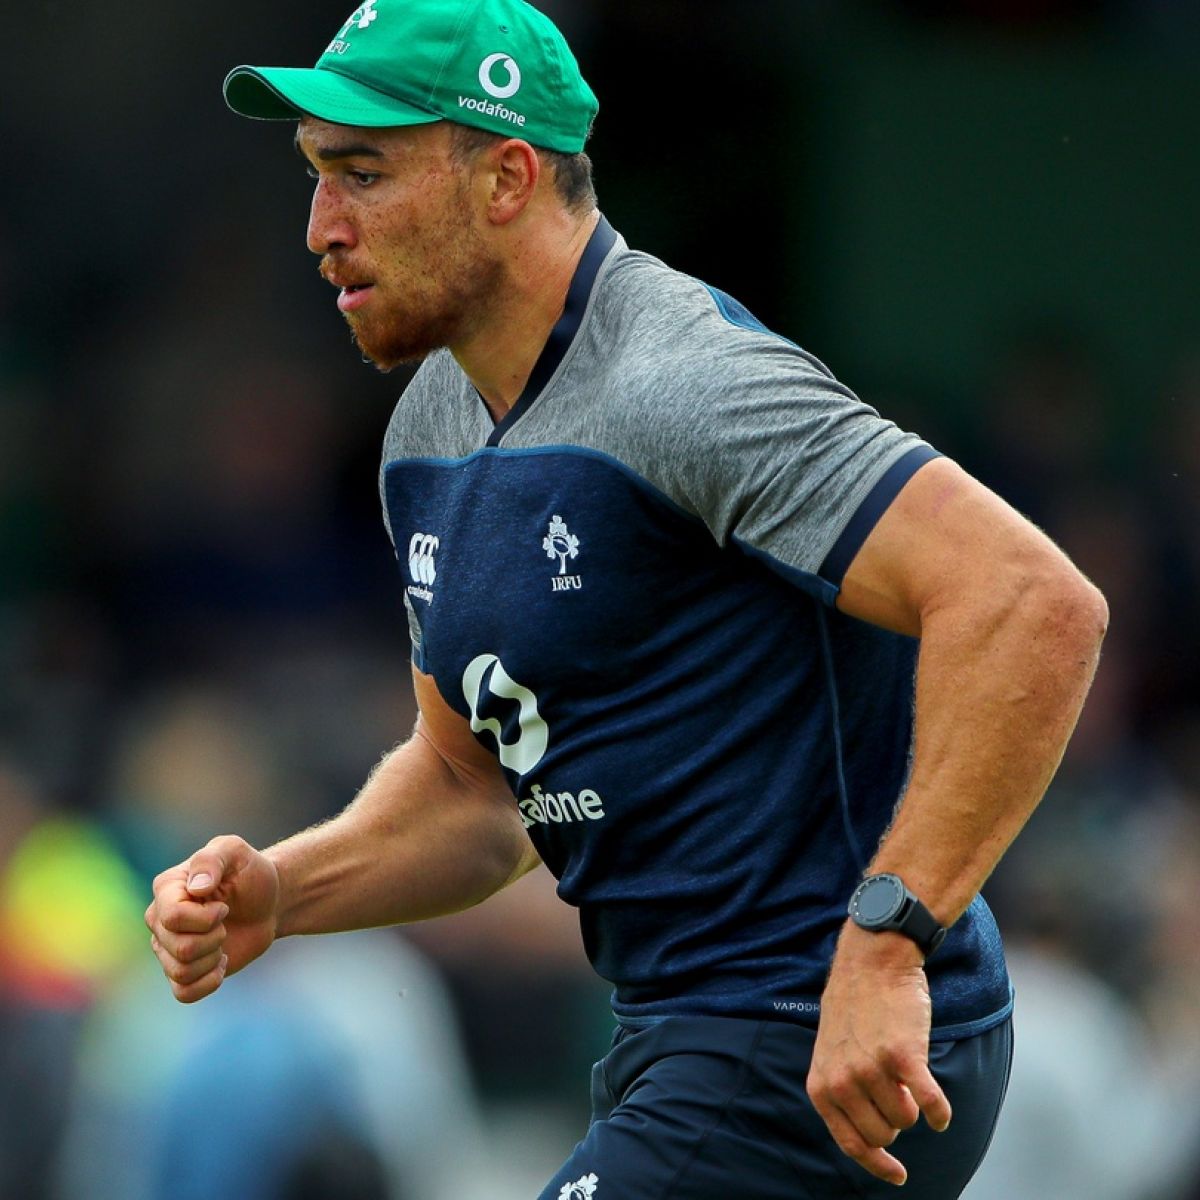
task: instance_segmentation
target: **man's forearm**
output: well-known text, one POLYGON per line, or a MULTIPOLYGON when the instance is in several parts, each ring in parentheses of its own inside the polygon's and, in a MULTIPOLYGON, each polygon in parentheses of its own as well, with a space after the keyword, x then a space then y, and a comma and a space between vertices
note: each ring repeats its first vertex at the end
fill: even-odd
POLYGON ((337 817, 280 842, 265 852, 278 869, 280 884, 277 936, 331 932, 410 922, 454 912, 474 905, 526 872, 535 861, 515 810, 494 785, 458 775, 419 732, 381 761, 355 800, 337 817))
MULTIPOLYGON (((1042 796, 1059 762, 1093 676, 1108 615, 1104 600, 1052 543, 993 494, 948 460, 934 460, 914 475, 868 537, 844 577, 838 607, 853 616, 921 639, 917 684, 914 760, 905 796, 871 863, 871 871, 897 873, 945 926, 958 920, 1042 796)), ((823 994, 820 1021, 808 1081, 809 1095, 840 1148, 868 1171, 895 1184, 905 1181, 905 1167, 887 1147, 922 1114, 932 1129, 945 1129, 953 1110, 928 1061, 933 1002, 920 946, 899 932, 869 932, 847 919, 842 929, 823 994)))
POLYGON ((872 872, 895 871, 945 925, 960 917, 1040 800, 1060 762, 1094 674, 1108 614, 1100 593, 1064 564, 1062 570, 1035 579, 1011 582, 1001 599, 972 597, 929 614, 924 622, 917 683, 915 751, 910 781, 901 807, 872 864, 872 872))

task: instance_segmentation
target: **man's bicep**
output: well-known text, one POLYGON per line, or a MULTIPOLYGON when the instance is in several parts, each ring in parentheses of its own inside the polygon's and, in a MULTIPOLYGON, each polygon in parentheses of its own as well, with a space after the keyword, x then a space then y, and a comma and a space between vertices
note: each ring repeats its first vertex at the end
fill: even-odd
POLYGON ((480 801, 512 838, 515 869, 507 882, 511 882, 540 865, 541 860, 525 832, 511 790, 496 758, 475 737, 466 718, 455 712, 442 697, 433 676, 422 673, 413 666, 413 679, 419 714, 415 737, 422 739, 473 798, 480 801))
POLYGON ((864 540, 844 575, 836 607, 849 615, 909 636, 920 637, 923 621, 931 613, 970 594, 991 589, 1004 592, 1048 571, 1070 568, 1066 559, 1047 537, 1001 499, 948 458, 937 458, 925 464, 910 478, 864 540))
POLYGON ((413 666, 413 681, 418 710, 417 734, 425 739, 462 781, 508 791, 508 786, 497 759, 475 737, 466 718, 454 711, 441 695, 433 676, 424 673, 413 666))

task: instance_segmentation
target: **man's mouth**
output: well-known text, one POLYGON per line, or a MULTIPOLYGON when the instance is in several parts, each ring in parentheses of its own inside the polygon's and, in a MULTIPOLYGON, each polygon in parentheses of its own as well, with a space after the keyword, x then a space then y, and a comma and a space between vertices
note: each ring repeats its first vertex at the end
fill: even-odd
POLYGON ((369 298, 374 286, 374 282, 354 275, 325 260, 319 267, 320 274, 327 282, 341 290, 337 300, 338 308, 344 313, 361 307, 369 298))
POLYGON ((372 283, 347 283, 342 286, 337 302, 339 310, 344 313, 358 309, 367 302, 374 287, 372 283))

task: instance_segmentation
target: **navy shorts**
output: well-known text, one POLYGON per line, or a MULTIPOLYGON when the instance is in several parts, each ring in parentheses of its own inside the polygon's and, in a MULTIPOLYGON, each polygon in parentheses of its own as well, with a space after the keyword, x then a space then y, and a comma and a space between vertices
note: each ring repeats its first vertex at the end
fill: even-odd
POLYGON ((871 1200, 901 1196, 914 1200, 953 1200, 960 1195, 986 1151, 1004 1098, 1012 1052, 1011 1020, 970 1038, 931 1044, 931 1068, 954 1108, 949 1130, 936 1134, 921 1119, 889 1148, 907 1167, 910 1179, 902 1190, 876 1179, 840 1151, 807 1097, 805 1086, 816 1031, 795 1024, 716 1017, 678 1017, 635 1031, 619 1027, 609 1054, 592 1069, 593 1123, 539 1200, 871 1200))

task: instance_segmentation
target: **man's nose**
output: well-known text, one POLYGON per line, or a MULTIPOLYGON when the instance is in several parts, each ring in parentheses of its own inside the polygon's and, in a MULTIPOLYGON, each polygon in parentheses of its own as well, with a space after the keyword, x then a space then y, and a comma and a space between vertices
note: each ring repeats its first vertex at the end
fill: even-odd
POLYGON ((307 246, 313 254, 324 255, 338 248, 353 248, 357 241, 353 226, 340 204, 337 189, 324 179, 319 179, 314 190, 307 232, 307 246))

